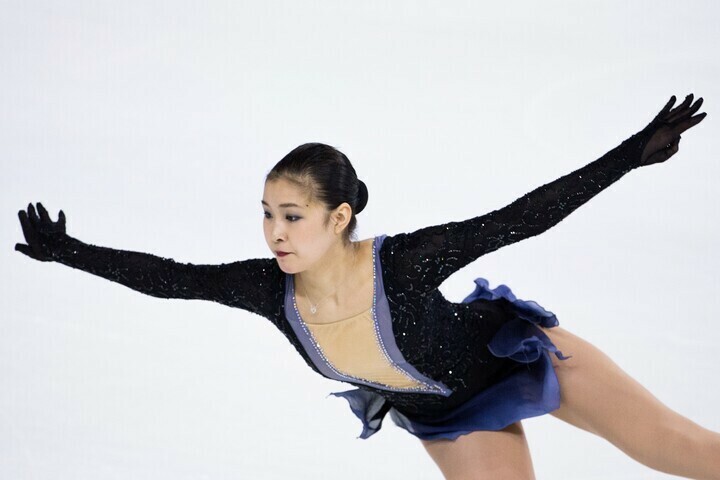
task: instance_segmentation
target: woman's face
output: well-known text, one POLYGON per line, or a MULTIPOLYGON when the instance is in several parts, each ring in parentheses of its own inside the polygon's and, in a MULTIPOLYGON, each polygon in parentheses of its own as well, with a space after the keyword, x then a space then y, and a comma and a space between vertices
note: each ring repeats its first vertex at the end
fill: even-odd
POLYGON ((263 216, 263 226, 265 239, 279 266, 286 273, 297 273, 307 269, 320 259, 337 240, 337 236, 333 230, 334 225, 332 221, 324 228, 323 221, 327 213, 321 205, 308 202, 307 195, 298 187, 283 179, 266 181, 262 200, 263 216), (289 252, 283 256, 278 255, 278 251, 289 252))

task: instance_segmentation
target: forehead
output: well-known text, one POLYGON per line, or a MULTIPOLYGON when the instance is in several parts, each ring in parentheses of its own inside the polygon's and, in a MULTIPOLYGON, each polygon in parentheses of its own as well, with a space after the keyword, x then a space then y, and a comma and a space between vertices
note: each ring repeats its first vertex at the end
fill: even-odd
POLYGON ((273 207, 277 206, 281 208, 294 207, 305 208, 310 206, 310 202, 306 193, 302 188, 294 184, 283 179, 276 179, 278 180, 269 181, 265 183, 263 198, 261 201, 262 205, 273 207))

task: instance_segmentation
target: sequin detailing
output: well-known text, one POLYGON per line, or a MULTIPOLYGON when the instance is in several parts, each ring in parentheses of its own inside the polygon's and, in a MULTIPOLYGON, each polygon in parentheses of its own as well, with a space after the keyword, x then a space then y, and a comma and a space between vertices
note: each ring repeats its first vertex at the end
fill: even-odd
POLYGON ((631 170, 640 166, 640 157, 653 130, 645 130, 629 138, 596 160, 551 182, 537 188, 502 208, 467 220, 445 223, 387 237, 379 253, 397 346, 411 364, 425 375, 445 383, 455 391, 449 398, 431 395, 383 393, 384 397, 398 409, 412 415, 441 414, 458 406, 483 389, 522 367, 514 362, 499 362, 486 347, 502 326, 517 314, 506 299, 490 300, 479 299, 469 304, 451 302, 445 299, 438 288, 446 278, 483 255, 546 231, 631 170))
POLYGON ((390 368, 394 369, 397 374, 407 379, 416 380, 411 386, 401 386, 385 383, 376 378, 370 379, 340 371, 327 356, 298 310, 296 301, 293 275, 288 275, 286 281, 286 317, 292 326, 298 338, 318 367, 328 378, 366 386, 376 389, 406 393, 413 392, 432 394, 436 392, 446 396, 450 395, 451 391, 446 385, 428 378, 420 373, 406 362, 402 354, 398 349, 389 323, 390 315, 381 277, 377 273, 378 268, 377 251, 386 235, 373 238, 372 256, 373 276, 373 299, 371 309, 373 334, 382 355, 390 368))
MULTIPOLYGON (((426 227, 412 232, 386 236, 378 253, 395 343, 408 365, 424 376, 448 387, 447 393, 391 391, 348 380, 360 389, 381 395, 389 403, 378 406, 381 415, 392 405, 400 412, 416 415, 432 415, 454 408, 523 365, 511 360, 497 358, 487 349, 487 344, 505 323, 512 319, 515 314, 506 299, 479 299, 467 304, 449 302, 437 289, 450 275, 487 253, 546 231, 639 164, 642 151, 653 131, 647 130, 631 137, 598 159, 575 171, 534 190, 502 208, 474 218, 426 227)), ((161 298, 203 299, 247 310, 269 319, 288 339, 310 368, 321 374, 306 351, 285 315, 286 276, 273 258, 252 259, 217 265, 193 265, 145 253, 119 250, 87 244, 67 235, 47 246, 55 261, 119 283, 142 293, 161 298)))

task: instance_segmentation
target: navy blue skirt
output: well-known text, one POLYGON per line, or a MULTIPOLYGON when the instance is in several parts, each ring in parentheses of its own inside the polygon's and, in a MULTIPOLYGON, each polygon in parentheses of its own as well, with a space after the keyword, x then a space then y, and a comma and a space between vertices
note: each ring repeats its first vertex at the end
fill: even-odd
MULTIPOLYGON (((478 299, 494 300, 504 298, 509 301, 514 314, 510 320, 503 325, 488 344, 489 352, 498 357, 505 357, 527 365, 523 368, 519 368, 449 412, 429 420, 420 421, 411 418, 392 407, 387 411, 395 424, 421 439, 427 440, 442 439, 455 439, 461 435, 480 430, 498 431, 522 419, 543 415, 560 407, 560 386, 551 361, 550 352, 562 361, 572 357, 563 355, 539 327, 550 328, 560 325, 556 316, 535 302, 516 298, 510 288, 502 284, 491 290, 486 279, 477 277, 475 290, 461 302, 468 303, 478 299)), ((383 415, 372 412, 381 406, 382 402, 379 396, 356 390, 330 394, 345 397, 354 413, 363 423, 363 432, 359 438, 367 438, 379 430, 383 415)))

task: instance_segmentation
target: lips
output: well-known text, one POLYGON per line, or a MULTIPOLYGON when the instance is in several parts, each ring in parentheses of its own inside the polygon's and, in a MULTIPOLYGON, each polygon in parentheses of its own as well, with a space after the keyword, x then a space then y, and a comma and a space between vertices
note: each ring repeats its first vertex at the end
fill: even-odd
POLYGON ((276 254, 281 257, 289 254, 291 252, 276 251, 276 254))

